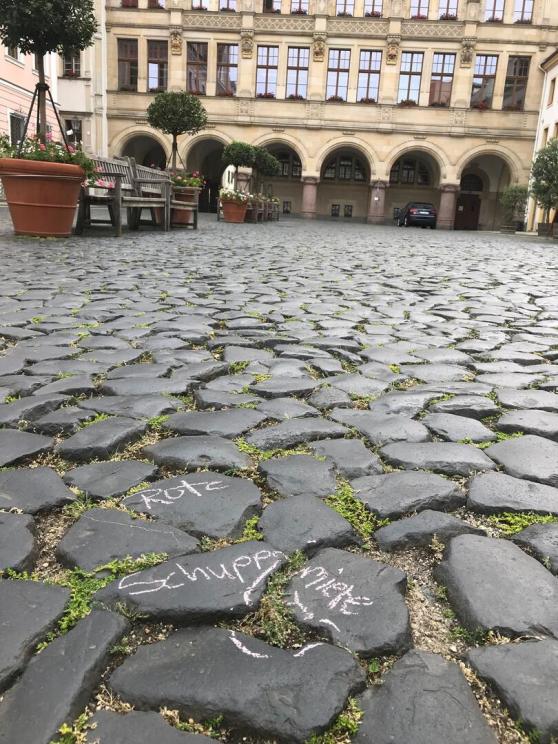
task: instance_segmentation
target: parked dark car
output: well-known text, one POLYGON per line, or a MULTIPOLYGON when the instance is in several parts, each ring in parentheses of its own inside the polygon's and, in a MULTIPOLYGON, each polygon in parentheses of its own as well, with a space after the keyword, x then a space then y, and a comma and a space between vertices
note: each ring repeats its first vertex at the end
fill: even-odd
POLYGON ((435 230, 437 221, 437 212, 435 207, 431 203, 411 202, 401 209, 398 216, 398 226, 414 226, 429 227, 435 230))

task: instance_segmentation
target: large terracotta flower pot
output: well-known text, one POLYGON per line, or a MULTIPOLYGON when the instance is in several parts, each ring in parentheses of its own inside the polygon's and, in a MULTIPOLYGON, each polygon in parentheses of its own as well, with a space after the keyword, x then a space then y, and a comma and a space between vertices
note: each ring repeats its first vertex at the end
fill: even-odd
POLYGON ((243 223, 246 215, 247 203, 239 203, 232 201, 222 201, 223 213, 224 222, 239 223, 243 223))
POLYGON ((0 157, 0 174, 15 233, 19 235, 50 237, 68 237, 71 233, 81 185, 85 176, 83 169, 78 165, 0 157))
MULTIPOLYGON (((200 188, 196 187, 175 187, 174 198, 178 201, 188 202, 198 204, 199 198, 200 188)), ((183 210, 173 209, 171 212, 171 222, 174 226, 176 224, 191 225, 193 221, 193 217, 192 210, 183 210)))

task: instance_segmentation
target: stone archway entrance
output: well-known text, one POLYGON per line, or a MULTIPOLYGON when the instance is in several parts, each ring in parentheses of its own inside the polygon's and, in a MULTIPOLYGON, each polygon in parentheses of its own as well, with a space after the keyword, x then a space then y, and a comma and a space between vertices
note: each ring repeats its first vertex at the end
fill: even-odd
POLYGON ((166 166, 166 154, 160 143, 155 139, 147 135, 136 135, 127 142, 122 151, 122 156, 133 157, 139 165, 164 169, 166 166))
POLYGON ((422 151, 409 151, 397 159, 390 168, 389 187, 386 191, 386 197, 385 214, 386 220, 394 220, 397 212, 410 202, 420 202, 433 204, 436 210, 440 211, 440 169, 435 159, 430 155, 422 151))
POLYGON ((368 212, 369 200, 370 168, 365 157, 359 150, 348 147, 340 147, 329 154, 321 165, 320 180, 317 190, 317 214, 335 219, 350 219, 365 220, 368 212))
POLYGON ((280 175, 276 177, 263 179, 262 190, 278 198, 280 202, 280 209, 285 214, 300 214, 302 207, 302 166, 301 159, 293 148, 283 143, 273 143, 264 147, 278 159, 281 167, 280 175))
POLYGON ((223 142, 217 139, 209 138, 196 142, 188 153, 186 164, 188 171, 198 171, 205 177, 205 185, 200 195, 200 211, 216 213, 217 207, 219 190, 221 186, 221 179, 225 168, 222 162, 222 155, 224 147, 223 142))
POLYGON ((511 183, 511 173, 508 164, 499 156, 491 154, 476 156, 466 164, 461 174, 460 189, 457 200, 455 218, 455 229, 466 230, 491 230, 498 229, 502 218, 502 209, 499 201, 500 193, 511 183))

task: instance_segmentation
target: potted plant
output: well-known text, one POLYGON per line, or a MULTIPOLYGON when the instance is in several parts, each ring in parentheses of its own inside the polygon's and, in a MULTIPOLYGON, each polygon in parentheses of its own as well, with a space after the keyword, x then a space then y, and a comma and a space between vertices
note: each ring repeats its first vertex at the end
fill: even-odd
POLYGON ((332 95, 327 98, 327 102, 345 102, 345 100, 343 97, 336 95, 332 95))
POLYGON ((207 114, 201 102, 197 96, 184 92, 171 92, 165 91, 157 94, 147 110, 147 118, 150 125, 155 128, 172 136, 171 170, 176 171, 178 150, 177 141, 179 135, 187 133, 193 135, 206 127, 207 123, 207 114))
POLYGON ((24 136, 21 142, 12 147, 4 140, 0 160, 0 174, 16 234, 61 237, 70 235, 82 181, 93 171, 93 163, 69 144, 59 121, 63 142, 57 143, 47 139, 47 96, 52 100, 45 73, 44 56, 53 52, 64 54, 85 49, 90 45, 97 27, 92 0, 0 0, 0 43, 7 47, 18 47, 22 53, 36 55, 39 80, 25 126, 24 136), (38 110, 37 129, 29 138, 25 138, 36 101, 38 110))
MULTIPOLYGON (((171 180, 173 184, 174 197, 178 201, 193 203, 198 204, 200 192, 204 185, 204 178, 197 170, 189 174, 175 174, 171 175, 171 180)), ((171 220, 172 224, 185 224, 190 225, 192 222, 192 210, 173 210, 171 214, 171 220)))
POLYGON ((366 11, 365 13, 365 17, 379 18, 383 17, 381 11, 375 10, 371 11, 366 11))
POLYGON ((359 99, 359 103, 370 104, 376 104, 376 99, 371 97, 363 97, 359 99))
POLYGON ((457 20, 457 15, 454 13, 449 12, 445 12, 440 15, 439 21, 440 20, 449 21, 453 21, 457 20))
POLYGON ((300 94, 290 94, 287 96, 287 100, 305 100, 304 96, 303 96, 300 94))
POLYGON ((224 189, 220 189, 220 200, 222 205, 224 222, 232 223, 243 223, 245 220, 250 194, 236 190, 224 189))
POLYGON ((418 105, 416 100, 410 99, 405 99, 396 104, 400 107, 404 107, 402 108, 409 107, 414 107, 418 105))
POLYGON ((503 190, 499 197, 499 201, 503 209, 504 215, 504 222, 501 228, 501 232, 516 232, 523 227, 525 210, 528 196, 528 191, 527 187, 518 185, 510 186, 503 190))
POLYGON ((531 173, 531 186, 530 193, 543 210, 543 221, 538 223, 538 235, 551 235, 552 225, 549 220, 550 210, 555 209, 558 202, 558 140, 554 139, 538 152, 534 161, 531 173))
POLYGON ((239 168, 251 168, 255 165, 256 153, 255 148, 247 143, 239 141, 233 141, 223 149, 222 161, 225 166, 235 166, 235 189, 239 189, 239 168))

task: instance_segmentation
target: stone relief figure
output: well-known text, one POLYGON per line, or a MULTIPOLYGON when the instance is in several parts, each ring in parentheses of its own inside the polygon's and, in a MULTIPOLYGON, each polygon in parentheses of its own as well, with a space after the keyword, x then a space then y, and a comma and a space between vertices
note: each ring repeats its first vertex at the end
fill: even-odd
POLYGON ((476 39, 468 37, 464 37, 462 41, 462 47, 460 55, 461 67, 470 67, 472 63, 473 58, 476 39))
POLYGON ((386 60, 387 64, 397 64, 399 52, 400 42, 400 36, 392 36, 387 36, 387 51, 386 60))
POLYGON ((254 31, 249 29, 241 30, 241 44, 242 58, 247 59, 251 59, 253 55, 254 45, 254 31))
POLYGON ((182 32, 178 30, 172 30, 170 36, 170 41, 171 53, 177 55, 182 54, 183 44, 183 39, 182 32))
POLYGON ((316 62, 323 62, 325 58, 326 48, 326 33, 315 33, 313 39, 313 60, 316 62))

